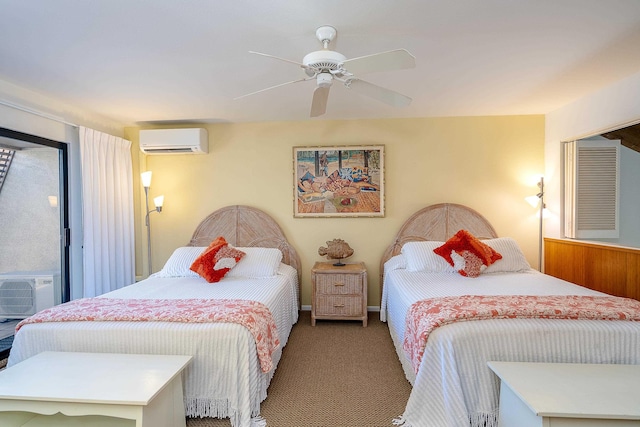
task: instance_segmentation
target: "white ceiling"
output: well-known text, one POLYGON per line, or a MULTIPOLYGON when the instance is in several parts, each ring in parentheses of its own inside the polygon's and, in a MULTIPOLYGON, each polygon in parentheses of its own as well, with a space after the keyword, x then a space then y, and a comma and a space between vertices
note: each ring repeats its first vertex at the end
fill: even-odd
POLYGON ((362 79, 412 97, 411 106, 397 109, 364 97, 334 83, 325 115, 312 120, 407 117, 533 114, 545 114, 598 89, 640 71, 640 0, 189 0, 0 0, 0 79, 129 125, 161 123, 307 120, 315 82, 299 82, 234 101, 240 95, 306 76, 296 65, 247 53, 253 50, 300 62, 304 55, 321 47, 314 33, 321 24, 337 27, 338 36, 332 48, 349 58, 400 48, 406 49, 416 57, 415 69, 363 75, 362 79))

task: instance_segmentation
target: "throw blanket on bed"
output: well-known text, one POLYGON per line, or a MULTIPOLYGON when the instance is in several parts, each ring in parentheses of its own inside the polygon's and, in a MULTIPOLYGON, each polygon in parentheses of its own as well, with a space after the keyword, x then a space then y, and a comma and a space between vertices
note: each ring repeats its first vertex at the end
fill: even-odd
POLYGON ((25 324, 49 322, 98 321, 151 321, 197 323, 217 322, 236 323, 246 327, 254 337, 262 372, 269 372, 273 367, 272 354, 280 344, 275 322, 269 309, 262 303, 250 300, 230 299, 124 299, 102 298, 87 298, 76 300, 47 309, 21 321, 16 327, 16 332, 25 324))
POLYGON ((484 296, 467 295, 426 299, 418 301, 411 306, 406 317, 406 327, 403 348, 411 362, 414 372, 418 371, 429 334, 437 327, 458 321, 463 321, 506 318, 532 318, 640 321, 640 301, 633 299, 609 296, 590 296, 568 295, 542 296, 518 295, 484 296))

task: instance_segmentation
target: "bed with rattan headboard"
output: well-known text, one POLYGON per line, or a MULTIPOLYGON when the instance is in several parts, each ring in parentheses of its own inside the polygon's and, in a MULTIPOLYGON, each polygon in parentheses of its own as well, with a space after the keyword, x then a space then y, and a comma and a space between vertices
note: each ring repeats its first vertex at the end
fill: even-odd
POLYGON ((233 205, 218 209, 202 220, 196 228, 187 246, 203 247, 208 246, 217 236, 223 236, 229 244, 239 247, 254 247, 277 248, 282 252, 282 262, 289 265, 297 270, 299 283, 301 278, 301 263, 300 258, 295 248, 287 239, 278 223, 267 213, 257 208, 241 205, 233 205))
POLYGON ((403 224, 381 259, 381 320, 386 321, 406 377, 413 387, 403 415, 393 424, 405 427, 496 427, 498 423, 499 380, 487 366, 489 360, 503 361, 640 364, 640 321, 619 320, 615 309, 611 320, 600 317, 585 319, 583 313, 594 313, 610 303, 622 305, 640 318, 640 309, 634 301, 611 301, 611 297, 541 273, 531 268, 515 240, 507 237, 498 238, 494 228, 485 217, 472 209, 458 204, 443 203, 420 209, 403 224), (459 265, 451 266, 440 254, 445 242, 460 230, 466 230, 501 254, 502 258, 483 269, 477 277, 465 277, 459 265), (576 301, 575 310, 583 317, 555 316, 568 306, 564 301, 576 301), (541 317, 532 306, 547 307, 554 303, 554 317, 541 317), (423 324, 433 325, 433 318, 447 321, 431 330, 421 329, 423 324), (510 314, 502 318, 491 313, 506 313, 510 314), (476 316, 476 312, 488 313, 486 317, 476 316))
POLYGON ((259 418, 260 404, 267 396, 267 390, 291 331, 298 318, 300 298, 300 259, 294 247, 286 238, 277 222, 265 212, 249 206, 228 206, 215 211, 199 223, 187 245, 176 249, 162 269, 145 280, 94 298, 53 307, 60 314, 78 302, 92 304, 92 307, 106 305, 142 306, 145 313, 152 304, 160 304, 162 316, 153 318, 109 317, 96 321, 92 320, 93 313, 83 313, 69 321, 46 320, 42 323, 27 323, 16 333, 8 364, 10 366, 43 351, 71 351, 193 355, 193 360, 184 372, 185 412, 187 416, 229 418, 233 427, 247 426, 259 418), (209 283, 189 268, 214 239, 221 236, 232 246, 245 251, 245 255, 219 282, 209 283), (192 306, 205 313, 214 305, 221 310, 195 320, 187 315, 196 311, 182 312, 180 307, 192 306), (256 330, 255 325, 272 323, 277 327, 268 331, 269 349, 260 346, 264 331, 256 330), (233 314, 217 322, 208 322, 211 317, 218 318, 222 312, 233 314), (233 318, 250 319, 244 323, 235 323, 233 318), (271 354, 265 363, 264 352, 271 354))
POLYGON ((380 262, 380 283, 383 284, 384 272, 384 263, 391 257, 399 254, 404 244, 411 241, 445 241, 451 237, 459 230, 466 229, 480 239, 497 238, 497 234, 491 223, 482 215, 473 209, 463 205, 450 203, 442 203, 428 206, 419 210, 410 216, 403 224, 392 242, 385 250, 380 262))

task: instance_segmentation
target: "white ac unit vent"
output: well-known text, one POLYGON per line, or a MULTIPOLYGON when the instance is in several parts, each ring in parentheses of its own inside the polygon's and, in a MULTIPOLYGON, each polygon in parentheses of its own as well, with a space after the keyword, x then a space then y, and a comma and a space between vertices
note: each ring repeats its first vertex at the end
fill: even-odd
POLYGON ((60 274, 56 272, 14 272, 0 275, 0 318, 19 319, 28 317, 40 311, 61 303, 61 291, 60 274))
POLYGON ((204 154, 208 153, 208 135, 206 129, 202 128, 184 128, 182 129, 164 129, 140 130, 139 141, 141 151, 147 154, 204 154))

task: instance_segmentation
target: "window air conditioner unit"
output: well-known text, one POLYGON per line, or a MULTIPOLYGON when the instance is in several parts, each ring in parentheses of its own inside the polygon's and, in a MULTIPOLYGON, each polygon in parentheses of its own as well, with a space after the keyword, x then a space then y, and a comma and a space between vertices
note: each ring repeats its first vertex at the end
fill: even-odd
POLYGON ((164 129, 140 130, 140 134, 139 143, 141 151, 147 154, 204 154, 208 153, 208 137, 206 129, 202 128, 185 128, 181 129, 164 129))
POLYGON ((61 285, 59 272, 13 272, 0 274, 0 319, 19 319, 28 317, 40 311, 61 303, 61 285))

